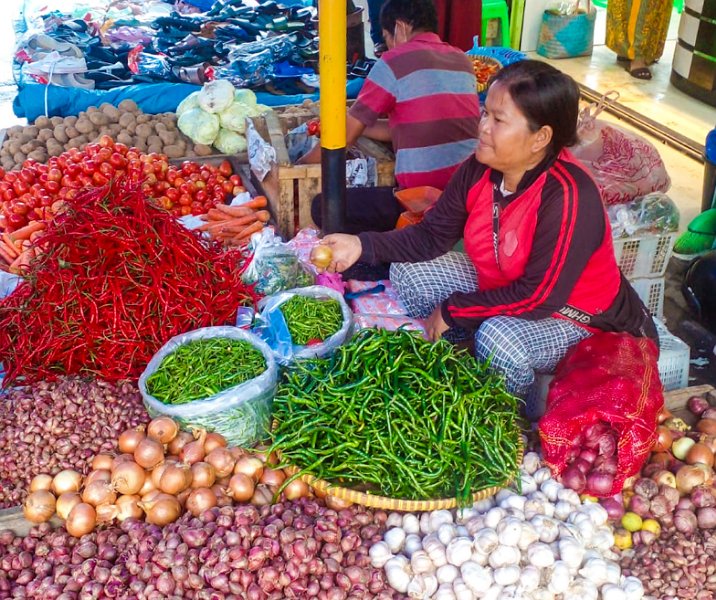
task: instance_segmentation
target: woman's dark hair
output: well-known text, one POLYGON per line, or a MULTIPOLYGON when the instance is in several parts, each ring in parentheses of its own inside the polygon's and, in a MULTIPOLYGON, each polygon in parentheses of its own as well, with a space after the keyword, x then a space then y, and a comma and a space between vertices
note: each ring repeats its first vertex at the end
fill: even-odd
POLYGON ((534 60, 523 60, 504 67, 492 78, 492 84, 499 83, 509 93, 512 100, 524 115, 532 132, 546 125, 550 126, 553 132, 551 144, 552 151, 557 153, 565 147, 574 145, 577 141, 577 127, 580 93, 577 84, 571 77, 545 62, 534 60))
POLYGON ((382 29, 392 33, 395 29, 396 21, 401 20, 411 25, 414 31, 437 32, 437 15, 433 0, 386 0, 381 8, 380 17, 380 24, 382 29))

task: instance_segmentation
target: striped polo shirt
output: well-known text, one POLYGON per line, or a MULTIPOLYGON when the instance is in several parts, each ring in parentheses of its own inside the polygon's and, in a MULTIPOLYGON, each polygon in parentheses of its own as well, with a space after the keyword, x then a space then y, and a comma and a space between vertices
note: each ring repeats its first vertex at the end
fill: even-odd
POLYGON ((441 41, 436 33, 419 33, 407 42, 385 53, 375 64, 349 114, 367 127, 374 125, 380 117, 388 117, 396 159, 395 172, 399 187, 404 188, 428 185, 442 189, 458 166, 475 151, 479 118, 479 104, 472 64, 470 60, 461 50, 441 41))

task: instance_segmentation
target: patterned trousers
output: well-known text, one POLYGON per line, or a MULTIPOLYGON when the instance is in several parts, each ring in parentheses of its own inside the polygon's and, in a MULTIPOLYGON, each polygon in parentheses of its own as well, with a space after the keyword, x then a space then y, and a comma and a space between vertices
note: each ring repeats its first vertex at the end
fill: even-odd
MULTIPOLYGON (((508 390, 519 398, 527 399, 535 380, 535 373, 552 373, 570 347, 590 335, 588 331, 566 320, 551 318, 532 321, 515 317, 496 316, 486 319, 474 333, 476 359, 483 361, 491 360, 491 368, 505 376, 508 390)), ((465 253, 449 252, 433 260, 419 263, 394 263, 390 270, 390 278, 412 317, 424 318, 430 315, 435 307, 455 292, 475 292, 478 288, 478 276, 472 263, 465 253)), ((473 332, 451 330, 444 335, 452 341, 471 336, 473 332)))

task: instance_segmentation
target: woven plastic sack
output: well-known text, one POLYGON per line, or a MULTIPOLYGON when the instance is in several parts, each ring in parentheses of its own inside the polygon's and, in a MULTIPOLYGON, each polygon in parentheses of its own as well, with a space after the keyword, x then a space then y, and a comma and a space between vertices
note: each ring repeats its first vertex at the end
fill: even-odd
POLYGON ((568 452, 581 432, 588 426, 602 421, 609 423, 619 436, 617 449, 618 467, 611 494, 621 491, 624 481, 639 472, 656 439, 657 416, 664 404, 663 391, 658 372, 658 350, 656 344, 648 338, 637 338, 625 333, 602 332, 594 335, 578 343, 559 364, 554 379, 550 385, 545 415, 538 421, 544 459, 554 474, 561 474, 567 465, 568 452))
POLYGON ((287 365, 296 360, 305 359, 321 358, 329 355, 350 338, 353 330, 353 313, 342 294, 326 286, 309 286, 284 291, 262 299, 258 305, 257 325, 254 330, 268 345, 273 353, 275 360, 282 365, 287 365), (293 344, 286 322, 280 309, 282 305, 295 295, 300 295, 320 299, 329 299, 336 300, 340 305, 343 318, 343 322, 339 330, 320 343, 308 346, 298 346, 293 344))
POLYGON ((609 91, 600 101, 585 108, 580 114, 578 126, 579 143, 569 149, 589 169, 599 188, 606 205, 625 203, 654 192, 667 192, 672 183, 656 147, 642 136, 597 118, 608 101, 618 99, 618 93, 609 91))
POLYGON ((574 14, 563 15, 548 11, 544 11, 538 39, 537 53, 551 59, 568 58, 588 55, 592 55, 596 12, 595 8, 590 8, 587 12, 581 11, 574 14))
POLYGON ((223 435, 232 446, 250 446, 265 439, 270 425, 271 404, 276 393, 278 370, 270 348, 254 334, 235 327, 220 326, 202 328, 171 338, 152 358, 139 379, 139 389, 149 416, 167 415, 179 422, 183 428, 195 427, 217 432, 223 435), (221 337, 247 341, 262 353, 266 361, 266 370, 257 377, 202 400, 179 405, 164 404, 147 392, 147 379, 157 370, 163 359, 182 345, 194 340, 221 337))

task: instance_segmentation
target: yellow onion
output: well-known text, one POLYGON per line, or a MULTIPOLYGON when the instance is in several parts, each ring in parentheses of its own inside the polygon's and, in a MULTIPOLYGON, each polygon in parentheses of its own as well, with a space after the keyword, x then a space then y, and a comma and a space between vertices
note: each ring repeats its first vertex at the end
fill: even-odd
POLYGON ((228 446, 227 441, 224 436, 215 432, 207 433, 206 438, 204 444, 205 451, 209 453, 213 450, 220 447, 224 448, 228 446))
POLYGON ((97 481, 107 483, 111 482, 111 471, 102 469, 100 470, 91 471, 87 476, 84 481, 84 485, 85 487, 92 483, 97 482, 97 481))
POLYGON ((178 456, 185 445, 193 441, 195 439, 191 433, 184 431, 180 431, 177 435, 168 445, 167 450, 170 455, 178 456))
POLYGON ((55 497, 49 490, 37 490, 28 495, 23 505, 23 514, 25 519, 33 523, 42 523, 50 520, 55 513, 56 505, 55 497))
POLYGON ((87 503, 95 507, 101 504, 113 504, 116 499, 117 495, 111 484, 99 481, 95 481, 86 486, 85 487, 81 495, 83 503, 87 503))
POLYGON ((111 481, 116 491, 122 495, 128 495, 137 494, 142 488, 144 484, 146 476, 145 470, 135 462, 131 461, 127 461, 119 464, 112 474, 111 481))
POLYGON ((52 488, 53 478, 51 475, 45 474, 38 474, 30 481, 29 491, 32 492, 44 490, 47 491, 51 491, 52 488))
POLYGON ((141 499, 139 495, 122 495, 117 498, 115 505, 117 508, 117 512, 116 519, 121 522, 129 518, 141 519, 144 514, 143 510, 138 506, 141 499))
POLYGON ((81 488, 82 482, 82 475, 78 472, 71 469, 66 469, 59 472, 53 479, 52 488, 53 492, 57 495, 67 492, 77 492, 81 488))
POLYGON ((685 462, 688 464, 694 464, 698 463, 703 464, 709 467, 713 467, 714 463, 714 454, 706 444, 700 442, 693 445, 686 454, 685 462))
POLYGON ((242 473, 250 477, 255 482, 259 481, 263 472, 264 466, 263 462, 259 459, 255 457, 246 456, 236 462, 234 469, 234 473, 242 473))
POLYGON ((113 521, 116 517, 119 511, 115 504, 109 503, 104 503, 95 507, 96 513, 96 523, 107 523, 113 521))
POLYGON ((211 509, 217 505, 217 498, 213 490, 206 487, 193 489, 186 500, 185 505, 186 509, 194 516, 198 516, 207 510, 211 509))
POLYGON ((214 484, 211 488, 215 495, 217 499, 217 506, 228 506, 232 505, 233 501, 226 488, 218 484, 214 484))
POLYGON ((334 510, 338 511, 346 509, 350 507, 353 503, 347 500, 339 498, 335 496, 331 495, 326 495, 325 500, 326 506, 334 510))
POLYGON ((235 461, 229 450, 224 447, 217 447, 206 454, 204 461, 214 467, 217 478, 227 477, 232 474, 235 465, 235 461))
POLYGON ((72 508, 65 523, 65 526, 69 534, 78 538, 89 533, 95 529, 97 516, 94 507, 86 503, 80 503, 72 508))
POLYGON ((170 464, 164 469, 160 479, 159 488, 162 492, 173 495, 176 495, 190 487, 192 480, 192 471, 190 466, 182 463, 170 464))
POLYGON ((696 465, 684 465, 676 472, 676 489, 682 494, 686 495, 690 494, 693 489, 706 483, 707 477, 705 470, 696 465))
POLYGON ((111 471, 114 465, 114 456, 107 454, 101 454, 96 455, 93 459, 91 463, 91 469, 95 471, 98 470, 106 470, 111 471))
POLYGON ((164 458, 164 448, 161 443, 154 439, 145 437, 144 439, 139 442, 133 454, 134 459, 137 464, 146 469, 151 469, 160 463, 164 458))
POLYGON ((288 500, 295 500, 300 498, 310 496, 310 488, 306 483, 299 479, 295 479, 288 483, 282 492, 288 500))
POLYGON ((162 526, 173 522, 177 520, 181 514, 182 509, 178 499, 171 495, 161 493, 149 502, 141 501, 138 506, 146 513, 146 520, 148 523, 162 526))
POLYGON ((81 495, 77 492, 66 492, 59 496, 56 501, 56 511, 59 517, 64 520, 68 517, 69 513, 73 507, 81 502, 81 495))
POLYGON ((165 461, 157 466, 151 470, 151 480, 155 488, 159 489, 160 480, 163 473, 165 469, 169 466, 169 462, 165 461))
POLYGON ((126 430, 118 437, 118 446, 121 453, 133 454, 139 444, 147 435, 144 433, 145 427, 141 426, 136 428, 126 430))
POLYGON ((207 432, 204 430, 200 430, 196 440, 188 443, 182 448, 179 454, 180 460, 185 463, 190 465, 196 462, 203 461, 206 454, 206 451, 204 447, 204 443, 206 439, 207 432))
POLYGON ((210 487, 216 482, 216 472, 213 466, 205 462, 198 462, 191 465, 192 475, 192 480, 191 487, 195 488, 204 487, 210 487))
POLYGON ((159 416, 152 420, 147 427, 147 436, 153 438, 163 444, 167 444, 175 438, 179 432, 179 426, 171 417, 165 416, 159 416))
POLYGON ((695 427, 696 431, 710 435, 716 435, 716 419, 704 418, 697 422, 695 427))
POLYGON ((111 470, 113 470, 119 463, 127 461, 134 461, 134 457, 132 453, 123 453, 114 457, 111 470))
POLYGON ((262 506, 271 504, 273 497, 273 493, 267 485, 263 484, 258 484, 255 489, 254 493, 250 501, 252 505, 253 504, 257 506, 262 506))
POLYGON ((277 489, 285 481, 286 477, 283 471, 279 469, 278 470, 269 468, 265 468, 262 474, 260 479, 260 483, 267 485, 273 489, 277 489))
POLYGON ((329 266, 333 259, 333 255, 332 250, 328 245, 318 244, 312 248, 310 255, 310 262, 319 269, 324 270, 329 266))
POLYGON ((691 447, 695 444, 694 440, 688 437, 682 437, 672 442, 671 451, 675 458, 679 460, 684 460, 687 454, 691 447))
POLYGON ((230 496, 235 500, 239 502, 246 502, 250 500, 254 494, 255 489, 255 485, 252 479, 248 476, 242 473, 236 473, 231 478, 228 485, 228 491, 230 496))

